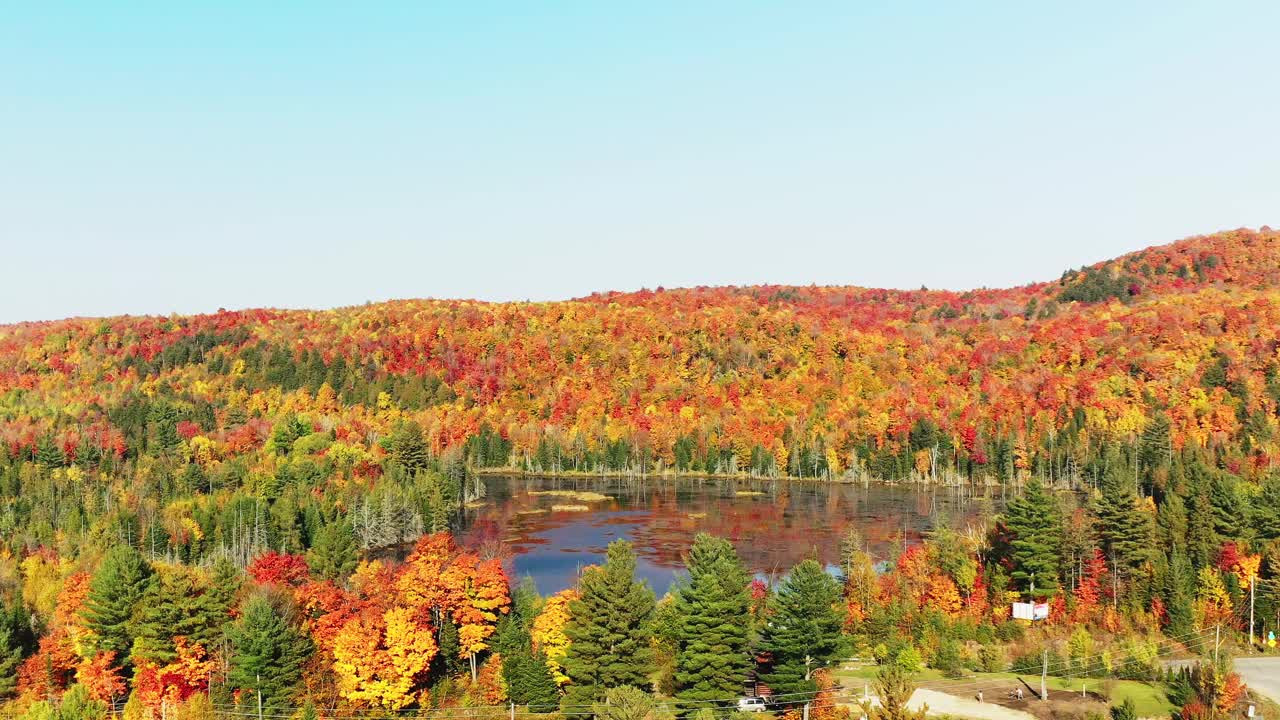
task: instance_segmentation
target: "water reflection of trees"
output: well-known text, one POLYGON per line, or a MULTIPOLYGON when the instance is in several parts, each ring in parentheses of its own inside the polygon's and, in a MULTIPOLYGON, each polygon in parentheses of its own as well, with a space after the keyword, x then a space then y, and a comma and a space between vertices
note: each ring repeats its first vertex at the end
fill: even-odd
POLYGON ((828 566, 837 564, 841 539, 852 525, 858 528, 874 558, 885 559, 898 546, 913 544, 944 515, 951 525, 962 528, 978 521, 982 506, 955 490, 933 488, 919 493, 910 488, 881 486, 814 484, 767 480, 743 482, 704 479, 522 478, 485 478, 484 503, 465 510, 463 542, 487 556, 507 559, 530 552, 602 552, 608 541, 624 535, 634 541, 641 560, 673 572, 683 566, 682 558, 696 533, 704 531, 730 539, 752 571, 775 577, 802 559, 814 557, 828 566), (579 502, 561 497, 530 494, 536 491, 594 492, 609 496, 607 500, 586 503, 589 511, 553 511, 552 506, 579 502))

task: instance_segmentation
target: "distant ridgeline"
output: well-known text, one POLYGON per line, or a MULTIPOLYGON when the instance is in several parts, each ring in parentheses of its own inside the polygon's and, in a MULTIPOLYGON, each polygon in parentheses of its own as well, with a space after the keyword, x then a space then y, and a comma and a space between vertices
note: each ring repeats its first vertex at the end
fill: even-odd
MULTIPOLYGON (((441 506, 457 503, 458 484, 441 478, 467 467, 567 473, 688 473, 947 482, 1008 482, 1035 476, 1057 484, 1099 483, 1108 472, 1136 479, 1148 492, 1190 472, 1257 479, 1275 463, 1280 385, 1280 233, 1264 228, 1186 239, 1065 274, 1057 281, 999 290, 953 291, 757 286, 608 293, 565 302, 401 301, 324 311, 253 310, 194 316, 79 319, 0 326, 0 495, 23 498, 0 522, 0 531, 44 534, 118 502, 147 518, 139 526, 206 526, 204 496, 240 490, 243 501, 348 493, 353 512, 411 514, 427 529, 444 522, 441 506), (69 501, 68 487, 113 485, 128 496, 69 501), (198 498, 177 510, 161 503, 176 496, 198 498)), ((240 521, 263 509, 235 508, 240 521)))

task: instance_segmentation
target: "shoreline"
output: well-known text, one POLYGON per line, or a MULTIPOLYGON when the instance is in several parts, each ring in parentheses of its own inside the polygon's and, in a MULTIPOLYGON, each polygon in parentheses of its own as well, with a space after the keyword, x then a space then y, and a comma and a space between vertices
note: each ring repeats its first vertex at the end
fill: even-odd
POLYGON ((1026 483, 1019 482, 1005 484, 988 477, 982 480, 968 481, 913 479, 888 480, 866 476, 826 478, 790 475, 763 476, 744 473, 714 473, 668 470, 644 473, 620 471, 591 472, 574 470, 552 471, 535 471, 512 467, 499 468, 487 467, 483 468, 467 468, 467 473, 477 477, 505 477, 566 480, 645 480, 652 479, 664 481, 681 480, 711 480, 736 482, 781 481, 791 483, 845 485, 864 485, 969 488, 1018 488, 1026 483))

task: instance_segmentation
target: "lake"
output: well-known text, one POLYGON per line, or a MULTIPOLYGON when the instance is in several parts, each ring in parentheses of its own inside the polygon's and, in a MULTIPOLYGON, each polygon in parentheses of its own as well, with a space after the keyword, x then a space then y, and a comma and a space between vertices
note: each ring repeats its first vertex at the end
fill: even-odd
POLYGON ((872 557, 879 562, 891 556, 895 547, 910 546, 941 521, 959 530, 980 525, 1004 505, 998 489, 959 488, 757 480, 665 479, 486 477, 468 480, 470 501, 464 510, 460 542, 486 554, 503 556, 514 581, 529 576, 544 596, 574 585, 582 568, 602 562, 607 543, 622 537, 633 542, 638 556, 637 573, 661 596, 683 569, 683 556, 697 532, 708 532, 731 540, 749 568, 761 578, 776 579, 801 560, 813 556, 831 568, 838 562, 840 541, 850 526, 858 528, 872 557))

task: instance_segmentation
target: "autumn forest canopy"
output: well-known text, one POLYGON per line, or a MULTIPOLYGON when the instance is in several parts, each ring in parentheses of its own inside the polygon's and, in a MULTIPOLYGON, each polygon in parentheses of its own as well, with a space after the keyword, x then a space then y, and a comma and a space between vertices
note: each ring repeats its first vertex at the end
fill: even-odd
MULTIPOLYGON (((260 309, 189 316, 83 318, 0 326, 0 711, 37 720, 95 720, 116 709, 131 719, 262 715, 273 720, 517 704, 529 712, 630 720, 656 716, 655 697, 700 720, 720 717, 749 682, 784 699, 774 709, 796 720, 800 697, 824 720, 848 719, 830 670, 851 653, 875 660, 882 697, 902 695, 911 673, 1024 672, 1052 663, 1056 675, 1157 683, 1184 720, 1226 720, 1244 696, 1239 677, 1219 663, 1168 676, 1158 660, 1171 652, 1206 653, 1206 636, 1246 644, 1254 630, 1280 621, 1280 232, 1264 227, 1186 239, 1063 273, 1059 279, 1008 289, 960 291, 768 286, 645 290, 545 303, 409 300, 322 311, 260 309), (702 534, 686 552, 687 578, 663 599, 635 579, 635 553, 625 541, 610 546, 605 564, 583 570, 575 587, 545 599, 510 575, 501 550, 457 544, 458 510, 472 500, 470 479, 480 472, 629 477, 644 483, 664 474, 834 482, 888 482, 1006 488, 1012 500, 988 528, 936 528, 925 541, 873 559, 856 532, 846 538, 838 575, 807 559, 772 587, 751 576, 729 541, 702 534), (1049 603, 1053 620, 1033 627, 1010 617, 1016 599, 1049 603)), ((910 720, 906 711, 867 709, 873 720, 910 720)))
POLYGON ((1280 387, 1277 314, 1280 307, 1280 234, 1263 228, 1192 238, 1063 274, 1060 280, 1005 290, 901 291, 832 287, 741 287, 602 294, 567 302, 493 304, 467 301, 405 301, 327 311, 258 310, 183 317, 76 319, 0 327, 0 440, 10 460, 37 460, 46 466, 111 470, 153 455, 184 456, 204 475, 268 474, 284 455, 324 459, 344 478, 376 479, 392 433, 408 422, 421 429, 425 453, 477 467, 505 466, 540 471, 679 472, 905 479, 1006 481, 1032 475, 1058 480, 1095 481, 1108 461, 1135 464, 1148 488, 1161 482, 1153 457, 1189 453, 1241 477, 1255 478, 1273 466, 1280 387))

